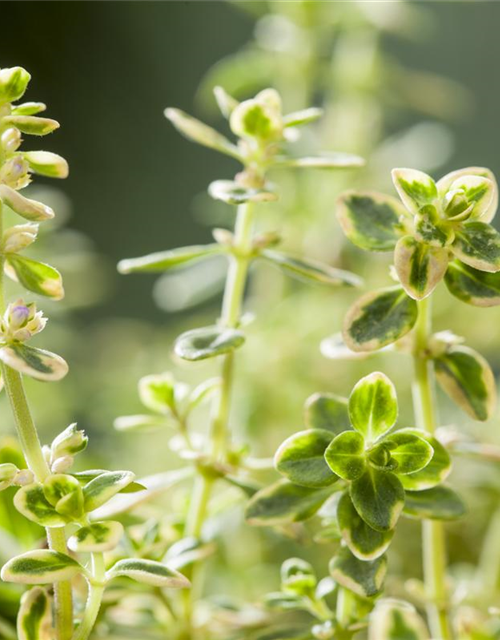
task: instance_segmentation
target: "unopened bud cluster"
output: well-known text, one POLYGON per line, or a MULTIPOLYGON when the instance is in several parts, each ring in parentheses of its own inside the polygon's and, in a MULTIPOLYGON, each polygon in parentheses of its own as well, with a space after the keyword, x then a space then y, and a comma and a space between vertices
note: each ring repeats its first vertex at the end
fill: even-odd
POLYGON ((21 298, 15 302, 9 304, 0 322, 0 339, 5 343, 25 342, 44 329, 48 319, 44 317, 42 311, 37 311, 36 303, 25 303, 21 298))

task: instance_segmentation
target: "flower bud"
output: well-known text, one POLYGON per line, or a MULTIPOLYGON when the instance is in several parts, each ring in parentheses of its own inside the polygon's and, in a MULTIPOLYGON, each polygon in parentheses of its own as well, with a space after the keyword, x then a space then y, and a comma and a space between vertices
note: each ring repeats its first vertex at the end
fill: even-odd
POLYGON ((13 102, 21 98, 24 93, 31 78, 30 74, 24 69, 20 67, 15 67, 11 68, 5 68, 0 70, 0 103, 6 103, 13 102))
POLYGON ((445 213, 448 218, 458 218, 461 220, 468 218, 474 207, 474 202, 470 203, 463 189, 449 190, 444 199, 444 207, 445 213))
POLYGON ((29 163, 20 155, 16 155, 7 160, 0 169, 0 184, 4 184, 16 190, 21 189, 29 184, 30 180, 29 171, 29 163))
POLYGON ((52 473, 57 474, 65 473, 66 471, 70 469, 74 462, 74 457, 67 455, 56 459, 51 466, 52 473))
POLYGON ((3 248, 5 253, 15 253, 29 246, 36 240, 39 225, 31 223, 27 223, 22 225, 17 225, 10 228, 4 233, 3 240, 3 248))
POLYGON ((234 109, 230 117, 230 127, 234 134, 240 137, 247 138, 254 138, 265 140, 278 138, 282 135, 283 125, 281 115, 276 109, 265 102, 261 102, 255 99, 242 102, 234 109))
POLYGON ((26 304, 21 298, 17 301, 9 304, 0 323, 0 334, 4 341, 8 343, 13 342, 24 342, 43 330, 46 324, 47 320, 41 311, 37 312, 35 303, 30 303, 26 304))
POLYGON ((6 154, 10 154, 14 153, 18 149, 22 142, 21 135, 20 131, 13 127, 4 131, 1 137, 1 145, 6 154))
POLYGON ((18 468, 13 464, 9 463, 0 464, 0 490, 5 489, 13 484, 14 479, 18 473, 18 468))
POLYGON ((88 442, 88 438, 83 430, 78 430, 76 422, 67 427, 64 431, 57 436, 52 443, 51 447, 52 455, 51 459, 55 462, 60 458, 74 455, 82 451, 86 448, 88 442))
POLYGON ((32 484, 35 480, 33 472, 29 469, 23 469, 19 470, 14 479, 13 482, 16 486, 26 486, 32 484))
POLYGON ((24 159, 28 162, 30 170, 37 174, 53 178, 66 178, 69 173, 68 163, 64 158, 54 153, 43 151, 35 151, 31 152, 25 152, 23 155, 24 159))

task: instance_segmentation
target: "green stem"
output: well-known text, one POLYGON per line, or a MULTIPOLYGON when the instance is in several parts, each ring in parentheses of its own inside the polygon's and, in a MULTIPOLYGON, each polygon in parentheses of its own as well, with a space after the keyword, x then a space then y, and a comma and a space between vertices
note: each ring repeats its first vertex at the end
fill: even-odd
MULTIPOLYGON (((441 522, 433 521, 424 521, 422 525, 423 547, 423 560, 424 578, 428 602, 427 609, 431 634, 437 640, 451 640, 453 636, 448 615, 446 580, 446 546, 444 529, 441 522)), ((432 363, 428 355, 428 343, 431 332, 431 313, 430 298, 419 301, 419 313, 415 333, 414 360, 415 371, 414 404, 417 421, 420 428, 432 434, 436 431, 437 423, 433 368, 432 363)))
POLYGON ((101 605, 105 586, 104 587, 105 570, 104 557, 102 553, 94 553, 92 556, 92 578, 89 582, 89 591, 83 619, 72 640, 87 640, 94 628, 101 605))
MULTIPOLYGON (((22 449, 29 467, 39 482, 43 482, 51 473, 48 465, 43 455, 42 449, 36 428, 30 411, 21 376, 18 372, 2 364, 1 369, 6 392, 9 399, 22 449)), ((57 640, 70 640, 73 632, 73 610, 71 584, 68 580, 54 584, 55 600, 55 623, 57 640)), ((48 545, 52 550, 67 554, 66 537, 63 528, 46 528, 48 545)), ((4 283, 3 275, 4 261, 3 256, 0 252, 0 314, 5 310, 4 283)), ((0 200, 0 240, 3 235, 3 223, 2 206, 0 200)))

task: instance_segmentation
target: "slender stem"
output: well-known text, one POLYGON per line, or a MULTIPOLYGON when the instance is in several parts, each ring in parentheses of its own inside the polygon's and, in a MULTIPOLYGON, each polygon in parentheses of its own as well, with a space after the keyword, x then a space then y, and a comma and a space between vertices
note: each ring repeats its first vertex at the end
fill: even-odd
MULTIPOLYGON (((441 522, 427 520, 422 523, 423 551, 423 564, 425 585, 428 602, 427 609, 431 633, 435 640, 451 640, 453 636, 448 616, 446 578, 446 546, 444 529, 441 522)), ((432 362, 428 356, 428 342, 431 332, 431 313, 430 298, 419 301, 419 314, 415 332, 414 361, 415 370, 414 401, 415 412, 418 424, 420 428, 432 434, 435 432, 437 424, 436 408, 432 362)))
POLYGON ((72 640, 87 640, 93 629, 101 606, 104 589, 105 566, 104 561, 104 557, 102 553, 94 553, 92 556, 92 579, 89 583, 89 591, 84 616, 80 625, 74 635, 72 640))
MULTIPOLYGON (((18 372, 2 364, 1 369, 6 392, 9 399, 22 449, 29 467, 39 482, 43 482, 50 474, 50 469, 44 457, 36 428, 30 411, 21 376, 18 372)), ((55 625, 58 640, 69 640, 73 632, 73 610, 71 584, 68 580, 54 584, 55 600, 55 625)), ((58 528, 46 528, 47 538, 50 549, 67 554, 66 538, 64 529, 58 528)), ((3 255, 0 251, 0 314, 5 310, 4 281, 3 277, 4 259, 3 255)), ((3 223, 2 206, 0 200, 0 240, 3 235, 3 223)))

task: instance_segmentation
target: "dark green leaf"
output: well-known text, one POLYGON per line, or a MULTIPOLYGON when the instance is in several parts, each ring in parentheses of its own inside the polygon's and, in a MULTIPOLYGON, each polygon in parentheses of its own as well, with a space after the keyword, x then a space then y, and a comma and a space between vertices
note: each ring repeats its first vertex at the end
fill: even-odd
POLYGON ((349 398, 349 413, 352 426, 370 443, 374 442, 392 428, 397 420, 398 410, 396 391, 393 384, 386 375, 377 371, 360 380, 355 386, 349 398))
POLYGON ((494 273, 500 271, 500 233, 490 225, 486 223, 477 221, 463 223, 455 232, 455 240, 452 245, 453 252, 459 260, 478 270, 494 273))
POLYGON ((311 429, 294 434, 288 438, 277 450, 274 460, 276 469, 289 480, 294 483, 302 486, 315 488, 328 486, 332 484, 338 479, 327 464, 325 460, 325 452, 332 439, 332 432, 319 429, 311 429))
POLYGON ((419 471, 429 463, 432 458, 434 451, 431 445, 424 439, 413 434, 401 431, 388 436, 384 441, 384 445, 390 445, 390 452, 391 458, 397 462, 397 467, 393 470, 397 474, 407 474, 419 471))
POLYGON ((409 433, 425 439, 433 448, 433 455, 429 463, 422 470, 406 475, 401 475, 400 480, 406 490, 421 491, 434 487, 444 481, 451 471, 451 460, 447 451, 439 441, 435 437, 416 429, 403 429, 397 433, 409 433))
POLYGON ((355 557, 347 547, 343 547, 331 561, 329 567, 331 575, 335 581, 343 587, 352 591, 356 594, 362 597, 373 597, 377 595, 381 592, 387 571, 387 560, 384 555, 373 561, 362 561, 355 557))
POLYGON ((449 487, 441 485, 422 491, 407 491, 404 512, 407 515, 421 519, 452 520, 462 517, 466 511, 465 505, 460 496, 449 487))
POLYGON ((330 393, 316 393, 307 399, 304 409, 306 427, 317 429, 324 429, 336 434, 340 433, 351 428, 348 410, 348 403, 347 399, 330 393))
POLYGON ((378 531, 388 531, 394 528, 404 505, 405 493, 399 478, 390 472, 379 470, 369 466, 363 475, 351 484, 351 498, 356 510, 363 520, 372 528, 378 531))
POLYGON ((449 265, 445 277, 445 282, 450 293, 462 301, 475 306, 484 307, 488 307, 495 306, 500 304, 500 272, 495 273, 491 273, 478 270, 457 260, 453 260, 449 265))
POLYGON ((279 252, 266 249, 259 253, 261 257, 280 268, 286 274, 304 282, 315 283, 337 286, 343 284, 351 286, 360 286, 362 282, 361 278, 349 272, 338 269, 311 259, 302 258, 279 252))
POLYGON ((189 331, 183 334, 177 338, 174 349, 176 354, 183 359, 191 361, 196 361, 214 357, 228 353, 241 346, 245 340, 244 334, 239 330, 221 327, 215 326, 206 327, 189 331))

